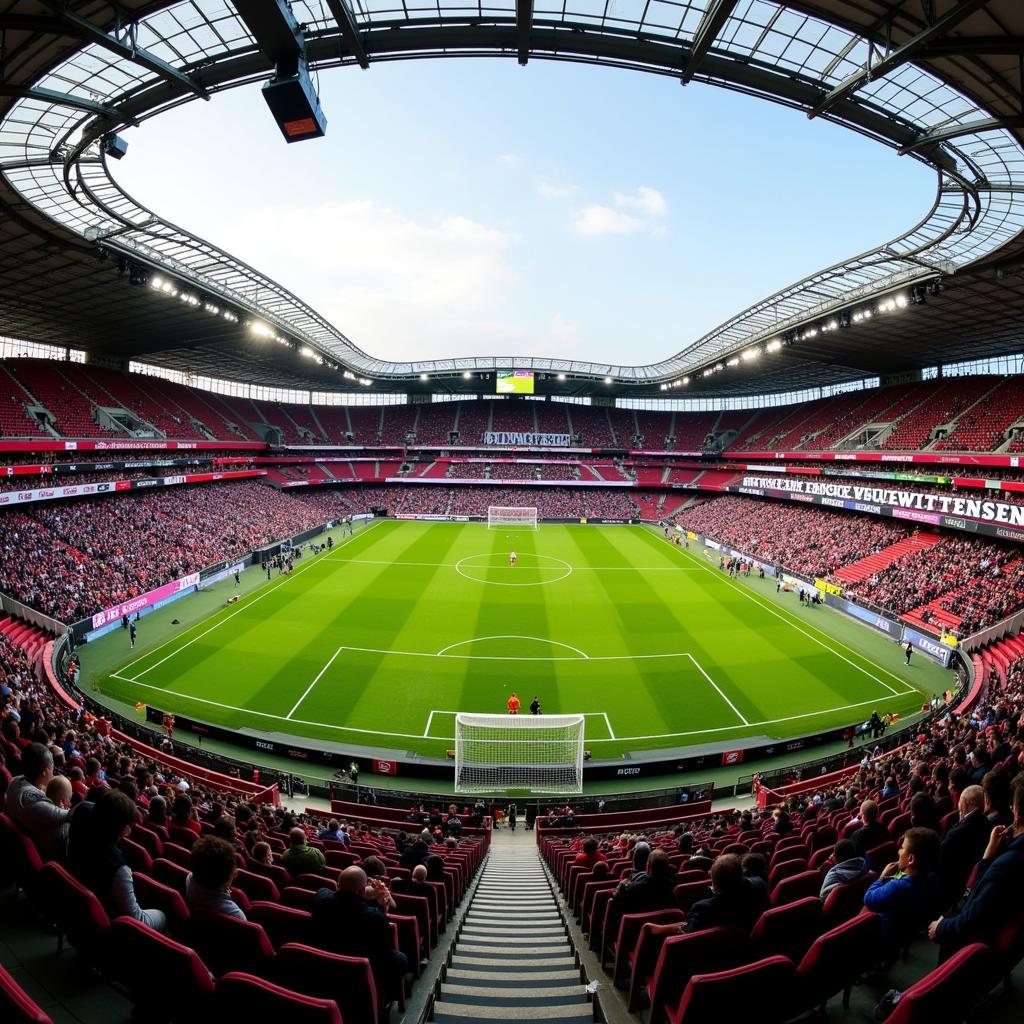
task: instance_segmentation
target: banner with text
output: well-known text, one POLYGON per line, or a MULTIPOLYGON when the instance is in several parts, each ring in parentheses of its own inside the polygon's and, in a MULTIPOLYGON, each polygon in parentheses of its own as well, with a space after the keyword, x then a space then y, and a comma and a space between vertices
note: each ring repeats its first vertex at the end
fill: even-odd
POLYGON ((198 586, 201 574, 196 572, 162 586, 97 613, 92 616, 92 627, 96 629, 113 622, 120 620, 123 615, 129 615, 173 595, 198 586))
POLYGON ((484 436, 484 443, 488 445, 536 447, 568 447, 571 443, 571 435, 567 433, 546 433, 499 431, 485 431, 484 436))

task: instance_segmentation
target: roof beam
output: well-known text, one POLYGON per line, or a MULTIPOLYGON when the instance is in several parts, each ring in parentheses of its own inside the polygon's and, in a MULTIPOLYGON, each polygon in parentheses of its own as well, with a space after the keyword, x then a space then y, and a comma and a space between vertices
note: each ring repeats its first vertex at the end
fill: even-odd
POLYGON ((347 0, 326 0, 328 6, 341 31, 345 43, 361 68, 369 69, 369 60, 363 43, 359 35, 354 15, 347 0))
POLYGON ((1002 117, 986 118, 942 128, 935 129, 924 134, 918 139, 899 148, 898 153, 903 155, 958 138, 969 135, 998 130, 1011 130, 1024 128, 1024 116, 1002 117))
POLYGON ((1003 36, 989 37, 951 37, 934 41, 925 47, 924 54, 927 58, 949 56, 976 55, 1019 55, 1024 53, 1024 37, 1007 34, 1003 36))
POLYGON ((519 65, 525 66, 528 61, 532 23, 534 11, 534 0, 516 0, 516 19, 517 53, 519 65))
POLYGON ((210 98, 207 90, 192 78, 148 51, 114 36, 93 23, 66 9, 60 0, 41 0, 64 23, 76 30, 74 34, 79 34, 88 41, 143 67, 169 82, 206 100, 210 98))
POLYGON ((140 122, 134 117, 120 111, 115 107, 83 97, 68 94, 45 88, 12 86, 0 84, 0 97, 20 99, 35 99, 47 103, 79 109, 119 124, 138 126, 140 122))
POLYGON ((680 80, 684 85, 690 82, 737 5, 738 0, 713 0, 705 12, 694 35, 690 53, 680 80))
POLYGON ((893 50, 872 66, 869 59, 868 66, 848 78, 833 89, 809 112, 808 116, 812 118, 828 111, 836 104, 872 81, 882 77, 910 60, 931 43, 937 40, 983 7, 989 0, 962 0, 902 45, 893 50))

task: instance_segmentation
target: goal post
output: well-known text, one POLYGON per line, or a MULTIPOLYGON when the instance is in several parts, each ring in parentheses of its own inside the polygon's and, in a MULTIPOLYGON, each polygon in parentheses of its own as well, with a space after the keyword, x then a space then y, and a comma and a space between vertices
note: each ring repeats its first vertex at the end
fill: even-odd
POLYGON ((524 790, 537 794, 570 795, 582 793, 582 768, 584 756, 584 714, 550 715, 496 715, 457 713, 455 732, 455 792, 460 794, 495 793, 508 790, 524 790))
POLYGON ((487 524, 489 529, 507 529, 511 528, 537 530, 538 526, 537 507, 514 507, 488 506, 487 524))

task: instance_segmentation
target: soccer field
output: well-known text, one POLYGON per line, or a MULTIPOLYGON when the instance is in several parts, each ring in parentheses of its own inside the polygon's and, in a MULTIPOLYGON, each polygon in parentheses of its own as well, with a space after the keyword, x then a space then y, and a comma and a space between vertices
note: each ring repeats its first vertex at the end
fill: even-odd
POLYGON ((502 713, 510 691, 517 691, 525 710, 536 694, 544 711, 586 714, 586 744, 597 759, 644 748, 681 746, 755 736, 786 737, 865 720, 873 709, 908 715, 945 682, 943 674, 919 656, 907 667, 898 646, 824 608, 802 608, 793 594, 777 596, 767 581, 732 581, 701 554, 677 549, 647 527, 542 525, 538 531, 489 530, 482 524, 435 524, 379 520, 320 557, 300 559, 292 576, 281 576, 191 628, 130 658, 100 684, 104 693, 232 727, 441 756, 452 747, 456 711, 502 713))

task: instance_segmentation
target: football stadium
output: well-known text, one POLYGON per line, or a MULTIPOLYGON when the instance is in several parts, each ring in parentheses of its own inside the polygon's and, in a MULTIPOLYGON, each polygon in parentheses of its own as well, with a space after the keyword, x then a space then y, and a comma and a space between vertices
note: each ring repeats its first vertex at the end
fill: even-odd
POLYGON ((226 1019, 366 1024, 525 1020, 692 1024, 721 1020, 1005 1024, 1024 1017, 1024 42, 1024 7, 1015 0, 620 0, 462 5, 316 0, 0 0, 0 1023, 205 1024, 226 1019))

